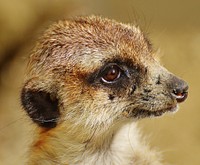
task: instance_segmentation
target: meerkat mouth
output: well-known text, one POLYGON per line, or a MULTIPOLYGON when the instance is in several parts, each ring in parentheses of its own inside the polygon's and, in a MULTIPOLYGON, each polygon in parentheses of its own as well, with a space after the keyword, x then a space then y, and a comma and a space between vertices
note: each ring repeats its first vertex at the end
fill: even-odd
POLYGON ((167 113, 175 113, 178 109, 178 105, 174 105, 160 110, 153 111, 141 109, 137 109, 131 110, 126 111, 124 115, 128 117, 128 116, 131 117, 139 119, 141 118, 150 117, 158 117, 163 115, 167 113))

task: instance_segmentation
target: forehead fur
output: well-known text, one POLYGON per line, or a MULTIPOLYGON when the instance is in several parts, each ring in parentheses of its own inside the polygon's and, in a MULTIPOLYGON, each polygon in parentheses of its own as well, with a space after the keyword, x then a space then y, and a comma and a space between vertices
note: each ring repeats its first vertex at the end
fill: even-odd
POLYGON ((104 19, 94 16, 88 17, 79 17, 75 19, 71 20, 64 20, 54 24, 47 30, 37 45, 33 52, 31 56, 31 65, 33 70, 37 64, 37 71, 40 66, 45 66, 46 69, 54 68, 64 66, 62 67, 75 68, 77 64, 83 70, 87 71, 101 66, 104 61, 115 58, 126 59, 131 59, 135 62, 139 61, 138 60, 139 56, 148 54, 151 52, 149 43, 139 28, 114 21, 115 20, 104 19))

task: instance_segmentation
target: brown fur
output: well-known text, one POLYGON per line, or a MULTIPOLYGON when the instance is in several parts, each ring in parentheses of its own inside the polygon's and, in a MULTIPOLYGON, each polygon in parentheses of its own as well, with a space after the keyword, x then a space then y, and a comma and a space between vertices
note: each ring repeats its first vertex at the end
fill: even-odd
POLYGON ((63 165, 70 164, 132 164, 136 165, 143 164, 149 164, 153 165, 160 164, 160 159, 155 152, 150 150, 143 142, 137 130, 134 121, 140 118, 159 116, 169 111, 176 111, 179 93, 185 100, 186 96, 187 84, 170 73, 164 68, 159 63, 156 59, 150 43, 138 27, 123 24, 115 21, 94 16, 89 17, 81 17, 76 19, 60 21, 52 25, 44 34, 36 45, 30 57, 27 73, 26 81, 22 93, 22 103, 28 114, 38 126, 38 132, 34 142, 30 150, 30 157, 28 163, 33 165, 38 164, 44 165, 51 164, 59 164, 63 165), (102 75, 108 67, 108 65, 116 65, 121 67, 121 77, 114 82, 108 83, 102 80, 102 75), (180 86, 185 90, 172 95, 173 91, 180 86), (128 140, 122 141, 127 138, 135 145, 130 149, 130 144, 126 144, 128 140), (133 138, 129 139, 129 133, 133 138), (132 132, 128 132, 129 128, 132 132))

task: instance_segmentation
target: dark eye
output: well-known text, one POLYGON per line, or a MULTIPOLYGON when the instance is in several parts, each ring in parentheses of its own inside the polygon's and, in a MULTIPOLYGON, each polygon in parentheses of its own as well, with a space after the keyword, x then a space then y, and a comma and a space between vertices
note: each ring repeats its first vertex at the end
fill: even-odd
POLYGON ((121 68, 120 70, 119 66, 115 65, 110 65, 112 66, 108 66, 103 72, 103 76, 101 78, 102 81, 106 83, 111 83, 115 81, 119 78, 120 78, 121 74, 121 68))

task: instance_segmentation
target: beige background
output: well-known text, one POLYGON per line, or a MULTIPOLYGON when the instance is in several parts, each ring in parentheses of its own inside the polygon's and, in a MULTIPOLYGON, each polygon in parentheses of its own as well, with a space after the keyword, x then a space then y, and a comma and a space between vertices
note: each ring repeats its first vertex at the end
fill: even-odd
POLYGON ((31 125, 26 118, 20 106, 20 102, 19 95, 26 63, 26 59, 36 39, 46 27, 54 21, 61 18, 88 13, 98 14, 124 22, 138 23, 147 34, 154 44, 155 49, 159 49, 162 62, 170 71, 178 75, 187 81, 190 87, 188 100, 180 106, 180 111, 173 115, 167 115, 161 118, 155 119, 147 119, 140 121, 140 125, 144 133, 150 139, 150 144, 160 149, 163 153, 165 161, 175 165, 200 165, 200 159, 200 85, 199 87, 200 76, 200 1, 196 0, 185 1, 183 0, 169 0, 165 1, 157 0, 100 0, 87 1, 75 0, 71 1, 63 0, 14 0, 10 1, 2 0, 0 2, 0 165, 22 165, 24 160, 26 149, 26 145, 30 140, 29 138, 31 125))

